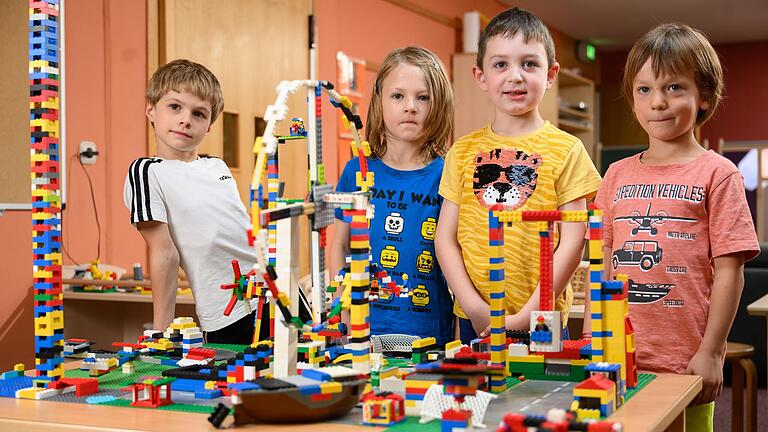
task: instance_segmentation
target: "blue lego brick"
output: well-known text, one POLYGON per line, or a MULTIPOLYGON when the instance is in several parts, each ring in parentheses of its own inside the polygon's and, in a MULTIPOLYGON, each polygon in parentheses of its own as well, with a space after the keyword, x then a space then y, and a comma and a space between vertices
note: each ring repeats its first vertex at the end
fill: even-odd
POLYGON ((489 298, 492 299, 503 299, 505 296, 505 292, 503 291, 499 292, 493 292, 489 293, 489 298))
POLYGON ((35 312, 34 314, 36 318, 38 318, 45 315, 46 314, 57 310, 61 310, 61 308, 60 307, 52 306, 35 306, 35 312))
POLYGON ((503 316, 505 315, 505 311, 503 310, 490 310, 490 316, 503 316))
POLYGON ((411 393, 409 394, 406 390, 405 399, 406 400, 411 400, 420 401, 424 400, 424 394, 415 394, 411 393))
POLYGON ((441 427, 440 432, 452 432, 455 430, 465 430, 469 427, 469 422, 465 421, 453 420, 442 420, 440 426, 441 427))
POLYGON ((46 26, 52 28, 58 29, 59 26, 57 21, 52 20, 48 19, 33 19, 35 20, 30 20, 30 27, 42 26, 46 26))
POLYGON ((50 282, 34 282, 33 285, 33 289, 38 290, 49 290, 54 288, 53 286, 54 284, 50 282))
POLYGON ((504 270, 502 269, 497 269, 493 270, 489 270, 489 281, 499 281, 504 280, 504 270))
POLYGON ((52 265, 52 261, 50 260, 33 260, 33 265, 36 266, 50 266, 52 265))
POLYGON ((587 356, 591 355, 592 351, 592 344, 590 343, 580 348, 579 352, 580 356, 587 356))
POLYGON ((178 366, 177 364, 177 360, 169 359, 161 359, 161 365, 170 366, 178 366))
POLYGON ((306 378, 313 379, 319 381, 332 381, 332 376, 329 374, 318 370, 308 369, 303 369, 301 375, 306 378))
POLYGON ((359 292, 351 291, 350 294, 350 299, 353 300, 358 300, 367 299, 368 297, 367 293, 363 292, 359 292))
POLYGON ((200 389, 204 389, 205 381, 188 379, 178 379, 171 383, 171 389, 174 391, 179 391, 194 392, 200 389))
POLYGON ((306 385, 299 387, 299 390, 302 395, 307 395, 318 394, 322 393, 322 390, 319 384, 317 385, 306 385))
MULTIPOLYGON (((548 343, 552 342, 552 333, 549 331, 532 331, 529 339, 533 342, 548 343)), ((593 337, 595 337, 594 335, 593 333, 593 337)))
POLYGON ((50 359, 42 363, 36 365, 36 370, 41 371, 48 371, 53 370, 60 366, 64 360, 61 356, 56 358, 50 359))
POLYGON ((506 329, 502 327, 503 328, 493 328, 493 326, 490 330, 490 334, 497 334, 506 333, 506 329))
POLYGON ((63 334, 56 334, 53 336, 45 337, 41 337, 35 338, 35 348, 52 348, 59 342, 63 339, 63 334))
POLYGON ((616 363, 591 363, 584 367, 585 372, 615 372, 620 371, 621 365, 616 363))
POLYGON ((29 61, 42 60, 47 61, 51 63, 58 63, 58 55, 50 54, 42 50, 36 50, 34 51, 30 51, 28 58, 29 61))
POLYGON ((611 331, 596 331, 598 332, 593 332, 592 337, 595 338, 611 337, 613 336, 613 332, 611 331))
POLYGON ((15 398, 16 391, 21 389, 28 388, 33 386, 33 380, 31 377, 23 376, 21 377, 16 377, 5 379, 0 380, 0 397, 6 397, 15 398))
POLYGON ((206 389, 205 388, 194 391, 195 398, 202 399, 214 399, 222 396, 222 391, 217 389, 206 389))

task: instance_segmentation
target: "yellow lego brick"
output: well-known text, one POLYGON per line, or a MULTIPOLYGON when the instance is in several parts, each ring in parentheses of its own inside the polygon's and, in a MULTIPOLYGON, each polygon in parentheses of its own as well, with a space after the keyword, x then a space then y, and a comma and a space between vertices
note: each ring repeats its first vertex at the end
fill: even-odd
POLYGON ((597 409, 579 409, 575 411, 579 421, 590 419, 599 420, 601 417, 600 411, 597 409))
POLYGON ((358 240, 356 241, 350 241, 350 248, 353 249, 360 249, 369 248, 370 246, 370 241, 366 240, 358 240))
POLYGON ((352 109, 353 105, 350 99, 346 96, 341 96, 340 100, 339 101, 343 106, 349 109, 352 109))
POLYGON ((379 379, 382 380, 390 377, 394 377, 398 376, 399 372, 398 368, 394 367, 387 369, 382 369, 379 375, 379 379))
POLYGON ((574 388, 573 391, 574 396, 584 397, 599 398, 601 403, 605 403, 611 400, 608 396, 609 392, 615 394, 615 390, 612 391, 608 390, 588 389, 584 389, 574 388))
POLYGON ((350 124, 349 120, 345 117, 347 116, 343 116, 341 117, 344 130, 349 130, 351 125, 350 124))
POLYGON ((544 221, 535 222, 536 228, 539 232, 545 232, 549 230, 549 222, 544 221))
POLYGON ((31 162, 42 162, 51 161, 50 156, 49 154, 41 153, 35 153, 30 155, 30 158, 31 162))
POLYGON ((538 363, 544 363, 544 357, 541 355, 530 355, 526 356, 508 356, 508 361, 511 362, 538 363))
POLYGON ((562 210, 561 213, 561 220, 565 222, 587 222, 589 216, 587 211, 579 210, 562 210))
POLYGON ((341 382, 327 382, 320 385, 321 390, 321 394, 331 394, 340 393, 342 390, 342 386, 341 382))
POLYGON ((232 376, 228 376, 226 379, 226 381, 229 385, 229 383, 233 383, 237 382, 236 377, 232 376))
POLYGON ((412 347, 415 348, 424 348, 432 345, 436 345, 436 338, 434 337, 429 337, 427 338, 423 338, 415 340, 412 343, 412 347))
POLYGON ((408 408, 416 408, 417 406, 417 401, 413 400, 405 400, 404 402, 404 406, 408 408))
POLYGON ((367 157, 371 155, 371 151, 369 142, 367 141, 363 141, 361 142, 361 146, 364 156, 366 156, 367 157))
POLYGON ((352 363, 355 364, 363 363, 368 364, 370 363, 370 357, 369 353, 361 356, 353 356, 352 359, 352 363))
POLYGON ((25 399, 35 399, 35 396, 37 392, 44 390, 45 389, 43 389, 32 387, 28 388, 19 390, 16 391, 16 398, 25 399))
POLYGON ((333 361, 334 364, 352 360, 353 357, 351 353, 346 353, 348 354, 343 354, 335 358, 333 361))
POLYGON ((571 360, 571 365, 574 366, 586 366, 593 362, 589 359, 573 359, 575 360, 571 360))
MULTIPOLYGON (((503 255, 503 250, 504 250, 503 246, 489 246, 488 249, 488 257, 491 258, 495 258, 502 257, 503 255)), ((503 263, 498 265, 490 264, 492 269, 504 268, 503 267, 503 263)))
POLYGON ((409 389, 427 389, 431 386, 440 383, 436 380, 419 380, 409 379, 405 381, 406 394, 409 389))
POLYGON ((591 259, 595 259, 603 255, 604 252, 602 247, 595 242, 590 240, 589 245, 589 256, 591 259))
POLYGON ((522 222, 522 213, 519 211, 503 211, 498 213, 498 218, 500 222, 522 222))
POLYGON ((445 349, 448 350, 457 349, 461 347, 463 345, 462 344, 461 340, 455 340, 446 344, 445 349))
POLYGON ((32 277, 37 278, 49 278, 53 277, 53 273, 50 271, 37 271, 33 273, 34 276, 32 277))
POLYGON ((25 371, 25 367, 23 363, 17 363, 16 365, 15 363, 13 370, 16 372, 23 372, 25 371))

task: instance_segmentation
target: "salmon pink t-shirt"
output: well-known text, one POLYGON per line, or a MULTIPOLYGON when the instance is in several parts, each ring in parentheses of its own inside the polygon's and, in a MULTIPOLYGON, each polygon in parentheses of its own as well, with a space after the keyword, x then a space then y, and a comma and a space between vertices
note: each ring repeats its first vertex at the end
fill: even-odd
POLYGON ((746 261, 759 254, 759 246, 745 195, 742 176, 732 162, 712 151, 708 151, 689 163, 665 165, 644 165, 639 154, 612 164, 606 174, 595 201, 605 209, 605 248, 610 247, 612 254, 605 257, 606 266, 612 266, 612 274, 625 273, 629 278, 629 313, 635 330, 638 368, 655 372, 685 373, 688 363, 702 342, 707 322, 713 278, 713 257, 742 252, 746 261))

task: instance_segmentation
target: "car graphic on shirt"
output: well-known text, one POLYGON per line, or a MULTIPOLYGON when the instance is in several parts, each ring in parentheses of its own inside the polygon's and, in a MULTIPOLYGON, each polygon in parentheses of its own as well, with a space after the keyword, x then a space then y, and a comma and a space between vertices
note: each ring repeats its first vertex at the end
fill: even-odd
POLYGON ((615 272, 619 266, 638 266, 644 271, 648 271, 662 260, 662 250, 656 241, 638 241, 626 241, 622 248, 613 252, 612 261, 612 267, 615 272))

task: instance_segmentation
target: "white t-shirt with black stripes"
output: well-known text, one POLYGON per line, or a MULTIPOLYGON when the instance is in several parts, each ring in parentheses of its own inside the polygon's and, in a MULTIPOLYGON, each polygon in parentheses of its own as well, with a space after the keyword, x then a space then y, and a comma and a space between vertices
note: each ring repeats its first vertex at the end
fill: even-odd
MULTIPOLYGON (((199 324, 204 331, 213 331, 221 329, 247 315, 247 306, 243 301, 238 302, 228 317, 222 314, 233 293, 229 290, 221 290, 219 285, 233 282, 232 259, 238 260, 243 273, 250 271, 255 263, 255 252, 248 244, 247 231, 250 226, 249 216, 240 198, 235 181, 229 169, 221 159, 210 157, 201 157, 191 162, 153 158, 139 158, 130 165, 124 188, 124 203, 131 213, 131 224, 145 221, 158 221, 168 224, 169 230, 180 256, 181 265, 188 277, 195 299, 199 324)), ((254 299, 252 307, 257 307, 254 299)))

